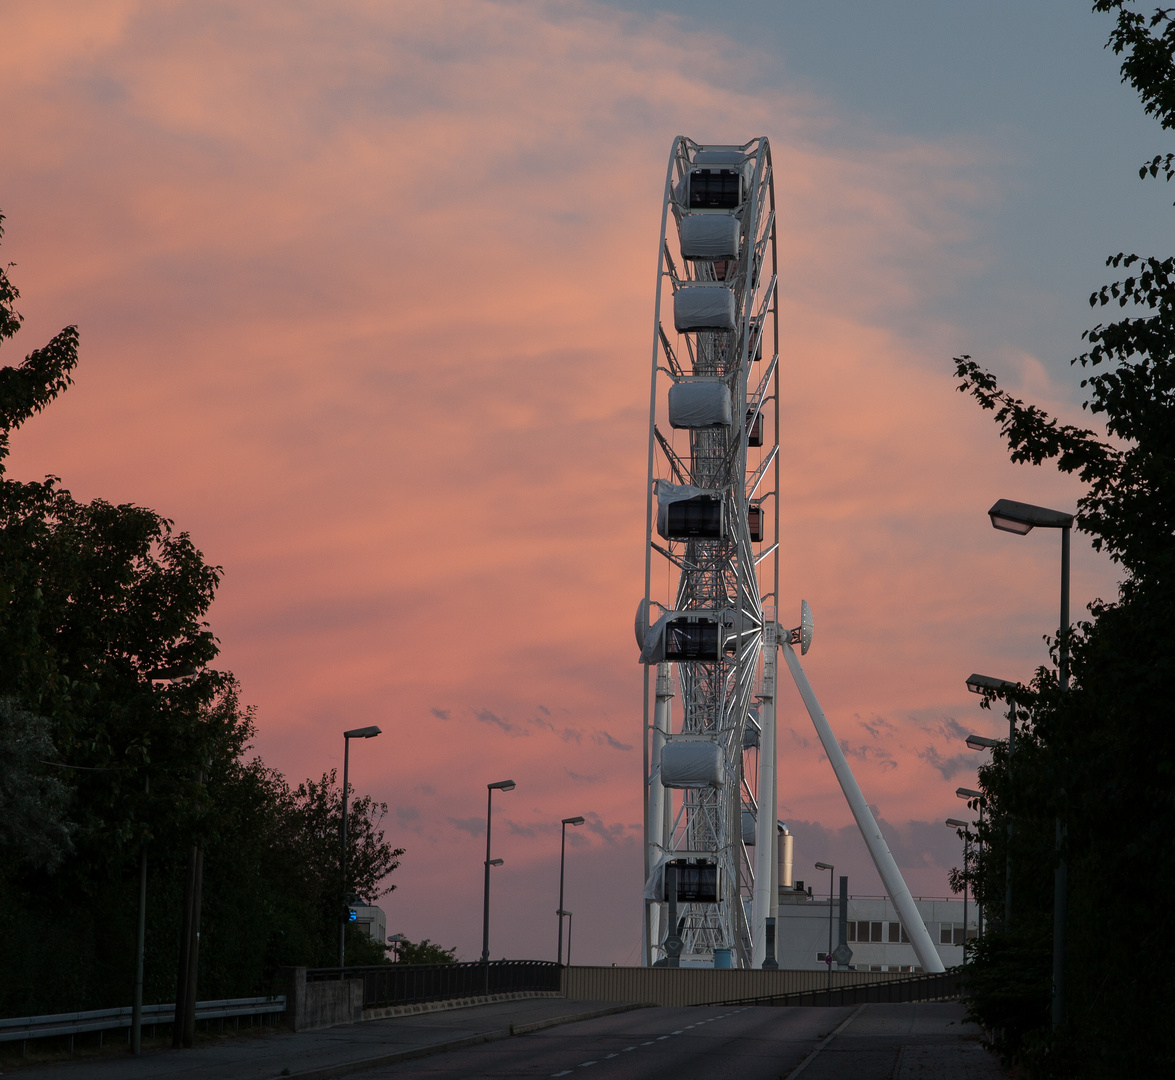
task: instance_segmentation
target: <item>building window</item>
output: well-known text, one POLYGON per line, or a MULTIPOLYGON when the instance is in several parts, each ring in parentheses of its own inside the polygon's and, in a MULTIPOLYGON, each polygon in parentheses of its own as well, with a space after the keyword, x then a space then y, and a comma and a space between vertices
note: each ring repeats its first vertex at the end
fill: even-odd
MULTIPOLYGON (((962 923, 940 923, 940 944, 960 946, 964 945, 964 928, 962 923)), ((978 931, 974 928, 970 928, 966 934, 966 940, 970 941, 976 939, 978 931)))

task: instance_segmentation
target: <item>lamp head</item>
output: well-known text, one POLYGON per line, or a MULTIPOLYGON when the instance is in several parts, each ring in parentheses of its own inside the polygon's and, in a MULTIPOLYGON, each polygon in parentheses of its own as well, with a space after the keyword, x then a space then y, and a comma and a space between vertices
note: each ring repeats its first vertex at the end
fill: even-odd
POLYGON ((971 823, 955 819, 946 819, 945 823, 950 827, 956 828, 967 829, 969 828, 971 823))
POLYGON ((500 866, 504 864, 504 861, 501 857, 496 859, 490 860, 488 865, 492 867, 496 867, 500 866))
POLYGON ((401 933, 398 933, 388 936, 387 941, 392 944, 407 942, 409 939, 401 933))
POLYGON ((569 824, 574 826, 578 826, 583 824, 586 819, 582 816, 578 816, 562 819, 562 824, 567 825, 569 824))
POLYGON ((1035 527, 1056 528, 1070 528, 1074 519, 1074 515, 1030 504, 1001 499, 996 502, 988 512, 994 528, 1022 535, 1027 534, 1035 527))
POLYGON ((959 798, 968 799, 984 799, 985 797, 983 792, 973 789, 961 787, 956 789, 956 794, 959 798))
POLYGON ((815 866, 817 869, 833 871, 835 866, 821 862, 816 862, 815 866))
POLYGON ((487 787, 492 790, 512 791, 516 786, 515 780, 507 780, 488 784, 487 787))
POLYGON ((977 694, 1006 692, 1015 688, 1020 684, 1015 682, 979 674, 971 674, 966 681, 967 690, 977 694))
POLYGON ((374 726, 352 729, 344 732, 345 739, 358 738, 371 738, 381 734, 381 730, 378 726, 374 726))
POLYGON ((972 734, 967 737, 966 744, 972 750, 981 750, 993 748, 999 745, 1001 741, 977 735, 972 734))

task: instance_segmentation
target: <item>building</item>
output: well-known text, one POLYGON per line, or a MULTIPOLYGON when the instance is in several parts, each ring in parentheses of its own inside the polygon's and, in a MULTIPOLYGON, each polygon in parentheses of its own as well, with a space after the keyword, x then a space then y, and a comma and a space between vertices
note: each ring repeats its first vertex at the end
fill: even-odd
POLYGON ((382 944, 386 941, 386 914, 379 906, 359 903, 353 903, 352 908, 356 913, 355 926, 369 937, 382 944))
MULTIPOLYGON (((844 940, 853 954, 848 965, 836 965, 842 970, 895 971, 921 971, 912 947, 898 919, 891 901, 885 896, 848 896, 844 940)), ((825 970, 825 956, 828 951, 830 906, 827 898, 813 898, 810 888, 805 890, 802 881, 789 888, 781 888, 777 928, 777 958, 780 968, 796 970, 825 970)), ((915 897, 915 906, 923 919, 945 967, 963 963, 964 905, 963 898, 915 897)), ((840 944, 840 899, 834 896, 831 910, 833 950, 840 944)), ((967 904, 967 940, 976 938, 978 931, 978 911, 974 903, 967 904)))

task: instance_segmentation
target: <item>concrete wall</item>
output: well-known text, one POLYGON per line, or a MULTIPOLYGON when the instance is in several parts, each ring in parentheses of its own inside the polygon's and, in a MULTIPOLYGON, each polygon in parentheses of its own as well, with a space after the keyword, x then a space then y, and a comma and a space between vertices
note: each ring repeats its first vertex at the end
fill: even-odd
MULTIPOLYGON (((564 969, 563 984, 565 996, 571 999, 654 1003, 661 1006, 696 1005, 824 988, 828 983, 827 972, 787 970, 767 971, 762 970, 610 967, 572 967, 564 969)), ((888 973, 833 970, 832 986, 843 986, 909 977, 898 972, 888 973)))
POLYGON ((357 1022, 363 1019, 364 984, 362 979, 306 981, 306 967, 280 968, 279 977, 283 983, 286 996, 285 1025, 294 1031, 308 1031, 357 1022))

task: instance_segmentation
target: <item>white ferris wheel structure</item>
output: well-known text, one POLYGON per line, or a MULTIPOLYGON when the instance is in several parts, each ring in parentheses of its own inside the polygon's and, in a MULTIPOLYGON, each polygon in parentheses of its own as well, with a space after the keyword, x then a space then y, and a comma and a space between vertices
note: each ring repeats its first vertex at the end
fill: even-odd
POLYGON ((777 620, 780 579, 780 368, 776 227, 771 151, 765 136, 740 145, 701 144, 679 135, 672 146, 665 183, 655 307, 650 392, 644 598, 637 612, 636 633, 644 670, 645 853, 644 964, 773 967, 779 881, 775 723, 777 656, 783 654, 881 876, 925 971, 942 970, 942 964, 883 838, 799 664, 793 645, 806 653, 813 628, 806 602, 795 630, 782 629, 777 620))

